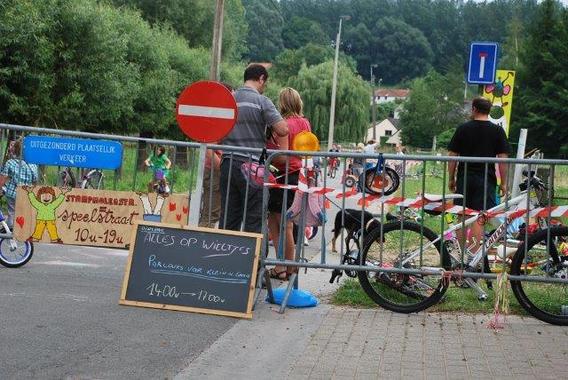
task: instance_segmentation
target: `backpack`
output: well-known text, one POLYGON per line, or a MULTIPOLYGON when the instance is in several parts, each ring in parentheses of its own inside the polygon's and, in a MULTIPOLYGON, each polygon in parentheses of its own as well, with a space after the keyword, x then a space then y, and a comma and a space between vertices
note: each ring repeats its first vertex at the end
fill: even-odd
MULTIPOLYGON (((327 221, 326 215, 324 209, 324 196, 316 193, 306 193, 298 189, 296 190, 293 202, 291 206, 287 211, 287 219, 300 226, 303 216, 305 219, 305 226, 320 226, 327 221), (304 213, 302 206, 303 196, 307 195, 307 206, 304 213)), ((303 176, 300 174, 300 182, 303 176)))

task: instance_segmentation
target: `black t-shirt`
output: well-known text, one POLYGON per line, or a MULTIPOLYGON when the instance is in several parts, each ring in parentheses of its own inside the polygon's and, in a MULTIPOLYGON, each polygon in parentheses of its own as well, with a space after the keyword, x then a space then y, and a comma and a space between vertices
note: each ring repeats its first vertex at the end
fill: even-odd
MULTIPOLYGON (((461 156, 470 157, 495 157, 499 154, 505 153, 509 153, 509 146, 505 132, 501 127, 494 124, 489 121, 473 120, 460 125, 457 129, 448 146, 448 150, 457 153, 461 156)), ((485 164, 481 163, 468 163, 467 168, 468 174, 484 174, 485 168, 485 164)), ((488 178, 495 181, 495 176, 494 165, 488 164, 488 178)), ((458 172, 458 176, 462 176, 464 168, 464 163, 459 163, 458 172)))

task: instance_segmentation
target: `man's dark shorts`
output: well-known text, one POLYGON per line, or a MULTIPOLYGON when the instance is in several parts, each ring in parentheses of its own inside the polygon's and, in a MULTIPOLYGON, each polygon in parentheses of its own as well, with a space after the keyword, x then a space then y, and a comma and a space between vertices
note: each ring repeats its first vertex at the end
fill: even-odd
MULTIPOLYGON (((491 178, 487 178, 487 182, 484 174, 472 173, 468 173, 465 185, 465 193, 464 190, 464 181, 462 176, 458 177, 457 182, 457 193, 465 195, 465 207, 478 211, 483 210, 487 210, 496 206, 496 182, 491 178)), ((453 201, 455 205, 461 205, 463 204, 461 199, 457 199, 453 201)))
MULTIPOLYGON (((282 207, 284 196, 285 189, 270 189, 270 194, 268 206, 268 210, 273 213, 282 213, 282 207)), ((299 171, 288 174, 288 185, 298 185, 299 171)), ((294 199, 295 191, 288 189, 287 196, 286 208, 284 212, 291 207, 294 199)), ((286 184, 286 176, 282 176, 281 178, 278 178, 277 182, 282 184, 286 184)))

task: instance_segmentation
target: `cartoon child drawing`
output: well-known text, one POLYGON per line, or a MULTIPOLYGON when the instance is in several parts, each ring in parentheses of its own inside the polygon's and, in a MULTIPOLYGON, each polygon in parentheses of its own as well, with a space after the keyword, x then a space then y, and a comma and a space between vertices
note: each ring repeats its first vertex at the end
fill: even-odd
POLYGON ((137 192, 137 196, 138 195, 143 205, 144 209, 143 220, 146 221, 157 222, 161 222, 161 210, 163 206, 165 199, 161 194, 158 194, 156 198, 156 204, 154 208, 152 208, 151 204, 148 197, 148 194, 137 192))
POLYGON ((63 203, 65 196, 71 189, 67 188, 61 190, 61 194, 56 197, 54 189, 46 186, 42 187, 37 191, 37 197, 32 188, 25 186, 24 189, 28 192, 28 196, 31 206, 37 210, 35 231, 33 233, 28 239, 28 241, 39 242, 42 238, 46 227, 52 243, 63 243, 59 237, 55 221, 56 219, 55 210, 63 203))

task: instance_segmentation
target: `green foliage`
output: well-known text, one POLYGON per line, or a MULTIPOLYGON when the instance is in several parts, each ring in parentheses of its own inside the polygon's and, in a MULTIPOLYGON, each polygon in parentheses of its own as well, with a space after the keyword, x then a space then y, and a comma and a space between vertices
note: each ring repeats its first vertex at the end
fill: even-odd
POLYGON ((430 71, 426 77, 415 80, 412 86, 410 97, 404 104, 404 108, 401 114, 401 134, 404 145, 425 148, 432 147, 432 138, 464 121, 462 105, 463 100, 461 90, 461 84, 462 78, 460 72, 450 71, 444 76, 434 71, 430 71))
POLYGON ((302 17, 294 16, 290 22, 286 24, 282 32, 284 46, 289 49, 298 49, 308 44, 324 45, 328 42, 328 38, 318 23, 312 20, 302 17))
POLYGON ((150 26, 137 12, 87 0, 51 0, 39 1, 5 1, 0 8, 0 45, 1 49, 0 58, 0 103, 4 105, 0 110, 2 120, 21 124, 123 133, 150 131, 161 135, 174 124, 173 111, 176 98, 182 88, 189 83, 207 76, 209 53, 202 49, 189 49, 185 40, 169 29, 150 26), (32 28, 28 23, 34 20, 32 28))
POLYGON ((247 19, 249 26, 249 32, 246 40, 248 49, 246 56, 250 61, 263 62, 269 62, 273 60, 284 47, 282 33, 284 21, 276 2, 269 2, 262 0, 243 0, 243 4, 246 10, 247 19))
POLYGON ((545 0, 539 7, 537 21, 530 30, 530 35, 521 53, 522 67, 519 71, 514 110, 516 117, 512 123, 516 130, 523 128, 528 128, 528 138, 527 145, 531 148, 538 147, 552 157, 558 157, 561 153, 561 148, 568 143, 568 82, 568 74, 566 70, 568 63, 568 11, 564 9, 559 9, 557 3, 551 0, 545 0))
MULTIPOLYGON (((153 25, 165 25, 170 27, 187 40, 188 46, 210 48, 212 43, 212 34, 214 18, 215 1, 206 0, 112 0, 113 4, 138 9, 144 18, 153 25)), ((223 43, 223 53, 231 59, 240 58, 246 49, 244 42, 248 31, 244 13, 244 8, 240 0, 225 0, 225 8, 223 43)))
MULTIPOLYGON (((335 126, 334 136, 336 141, 362 141, 368 126, 369 95, 370 91, 368 84, 359 77, 346 65, 339 65, 336 103, 335 126)), ((298 75, 290 80, 289 84, 298 90, 302 96, 305 107, 304 111, 311 123, 313 131, 321 141, 325 141, 328 135, 333 65, 333 60, 311 67, 302 67, 298 75)))

